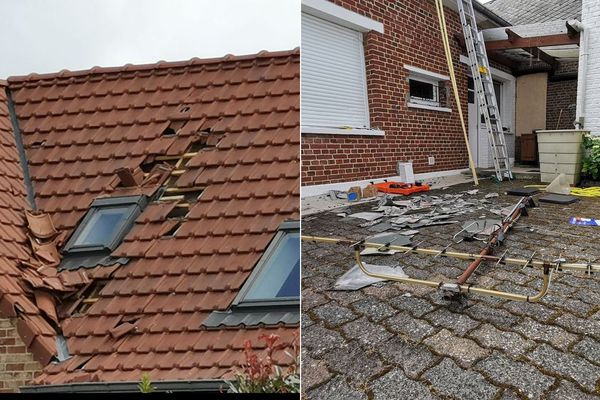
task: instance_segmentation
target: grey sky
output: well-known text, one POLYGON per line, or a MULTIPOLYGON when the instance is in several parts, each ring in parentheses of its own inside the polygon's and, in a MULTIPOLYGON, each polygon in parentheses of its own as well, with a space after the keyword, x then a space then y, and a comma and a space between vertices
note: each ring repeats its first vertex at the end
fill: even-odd
POLYGON ((265 50, 273 51, 291 49, 300 45, 300 0, 51 0, 0 0, 3 19, 0 28, 0 80, 9 76, 51 72, 67 69, 71 70, 86 69, 96 66, 118 66, 126 64, 152 63, 160 60, 175 61, 198 57, 218 57, 228 54, 247 54, 265 50))

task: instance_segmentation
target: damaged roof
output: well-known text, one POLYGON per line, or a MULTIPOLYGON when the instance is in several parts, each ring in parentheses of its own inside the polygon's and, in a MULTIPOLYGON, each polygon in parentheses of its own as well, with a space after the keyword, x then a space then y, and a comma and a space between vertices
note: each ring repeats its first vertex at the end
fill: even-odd
POLYGON ((572 19, 581 20, 581 14, 582 0, 492 0, 484 4, 485 7, 514 25, 541 23, 559 20, 565 21, 572 19))
MULTIPOLYGON (((5 285, 24 285, 18 277, 18 262, 32 258, 53 269, 64 288, 61 294, 48 290, 57 303, 57 326, 39 330, 39 339, 53 349, 57 333, 65 335, 71 358, 57 363, 57 352, 38 359, 47 367, 33 384, 56 384, 101 381, 137 381, 145 371, 153 380, 218 379, 231 375, 231 367, 242 360, 244 341, 250 339, 257 348, 260 334, 276 334, 289 343, 297 329, 298 320, 265 318, 258 325, 228 324, 208 328, 202 324, 215 311, 227 311, 252 270, 284 221, 299 219, 299 50, 243 56, 109 68, 9 78, 8 84, 25 149, 39 217, 47 213, 50 218, 38 230, 25 226, 26 193, 5 101, 0 112, 2 167, 0 205, 7 220, 4 236, 22 245, 6 251, 5 285), (61 250, 96 198, 146 195, 149 202, 119 246, 106 258, 96 266, 88 259, 62 270, 68 253, 59 260, 40 261, 36 246, 28 245, 27 236, 55 227, 52 243, 61 250), (5 192, 13 187, 19 203, 5 192)), ((40 307, 34 304, 26 309, 27 318, 38 318, 40 307)), ((19 288, 14 295, 29 299, 35 296, 19 288)))

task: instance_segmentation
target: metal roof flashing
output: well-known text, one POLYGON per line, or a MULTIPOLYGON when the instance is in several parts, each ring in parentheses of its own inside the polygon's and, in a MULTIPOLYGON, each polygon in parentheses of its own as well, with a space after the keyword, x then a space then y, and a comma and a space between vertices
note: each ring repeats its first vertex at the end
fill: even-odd
MULTIPOLYGON (((93 382, 62 384, 48 385, 37 385, 23 386, 19 389, 21 393, 132 393, 134 392, 139 393, 139 382, 131 381, 125 381, 123 382, 93 382)), ((227 392, 229 387, 226 380, 179 380, 175 381, 163 381, 151 382, 156 392, 164 392, 168 393, 177 392, 203 392, 218 393, 227 392)))

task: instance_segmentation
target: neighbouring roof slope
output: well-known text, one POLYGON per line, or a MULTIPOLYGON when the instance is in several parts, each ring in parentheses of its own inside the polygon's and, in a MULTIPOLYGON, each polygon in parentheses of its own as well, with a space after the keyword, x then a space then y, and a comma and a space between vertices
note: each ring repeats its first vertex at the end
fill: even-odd
POLYGON ((51 215, 53 223, 66 239, 96 197, 142 194, 154 197, 113 255, 129 262, 100 268, 106 272, 97 299, 87 311, 75 312, 81 299, 73 296, 60 307, 61 325, 72 357, 67 361, 49 364, 34 384, 51 384, 88 381, 138 381, 143 372, 148 372, 152 380, 218 379, 230 374, 231 367, 243 357, 241 350, 247 338, 258 346, 258 335, 274 332, 290 343, 298 324, 223 327, 209 330, 201 324, 213 310, 227 310, 252 269, 283 221, 299 219, 299 50, 215 59, 112 68, 8 78, 25 147, 38 209, 51 215), (188 198, 157 202, 161 185, 180 191, 204 189, 196 203, 188 198), (190 210, 174 236, 165 236, 177 223, 168 216, 186 201, 190 210), (117 171, 129 170, 137 184, 123 187, 117 171), (182 165, 162 165, 186 153, 191 154, 182 165), (182 173, 171 174, 174 168, 182 173))
POLYGON ((496 14, 510 22, 511 24, 516 25, 539 23, 560 20, 581 19, 581 10, 582 4, 581 0, 493 0, 483 5, 496 14))

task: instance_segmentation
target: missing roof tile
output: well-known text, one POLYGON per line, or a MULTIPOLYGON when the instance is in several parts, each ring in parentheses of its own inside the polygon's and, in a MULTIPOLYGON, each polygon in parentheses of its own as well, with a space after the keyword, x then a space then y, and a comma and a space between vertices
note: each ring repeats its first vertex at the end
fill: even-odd
POLYGON ((74 310, 73 315, 82 315, 86 314, 93 304, 95 304, 99 299, 101 290, 105 287, 109 280, 98 280, 93 282, 83 291, 81 295, 81 299, 76 309, 74 310))
POLYGON ((168 238, 169 237, 174 237, 179 229, 180 229, 182 225, 182 221, 178 221, 170 230, 165 233, 162 237, 168 238))
POLYGON ((181 219, 186 218, 189 212, 189 206, 186 204, 177 204, 167 215, 167 219, 181 219))

